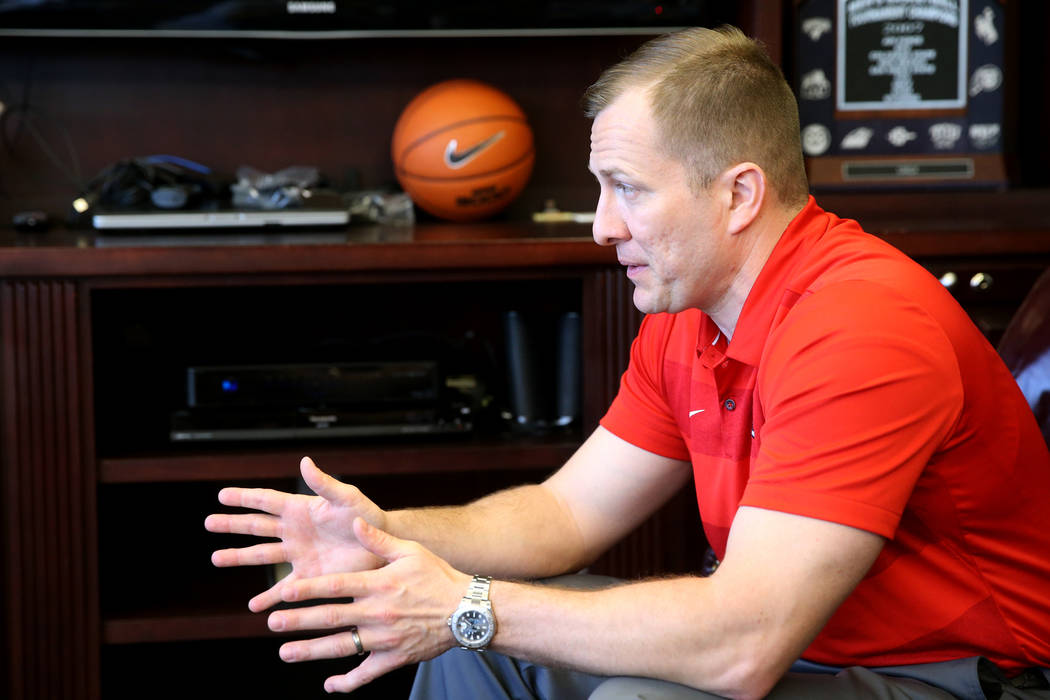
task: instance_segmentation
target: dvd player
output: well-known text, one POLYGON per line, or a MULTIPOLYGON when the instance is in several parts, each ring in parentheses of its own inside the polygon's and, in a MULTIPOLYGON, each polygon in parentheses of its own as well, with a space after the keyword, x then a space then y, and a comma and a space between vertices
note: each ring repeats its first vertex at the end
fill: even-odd
POLYGON ((308 228, 319 227, 346 227, 350 221, 349 208, 339 195, 328 193, 318 193, 304 201, 302 206, 272 209, 238 207, 226 200, 211 200, 191 209, 161 209, 150 206, 135 208, 107 208, 100 206, 93 210, 91 222, 95 229, 109 231, 232 229, 308 228))
POLYGON ((170 439, 177 442, 232 440, 236 441, 464 433, 473 430, 471 404, 462 393, 444 388, 436 361, 382 361, 351 363, 202 366, 186 368, 186 407, 171 412, 170 439))
POLYGON ((174 442, 248 441, 296 439, 337 438, 457 434, 470 432, 473 428, 469 407, 462 407, 458 414, 446 416, 436 409, 407 409, 399 411, 361 411, 304 409, 272 410, 176 410, 171 417, 170 439, 174 442))
POLYGON ((374 362, 203 366, 188 367, 186 371, 186 407, 277 406, 322 406, 326 405, 367 406, 400 403, 418 404, 437 402, 440 392, 440 380, 437 363, 432 361, 378 361, 374 362))

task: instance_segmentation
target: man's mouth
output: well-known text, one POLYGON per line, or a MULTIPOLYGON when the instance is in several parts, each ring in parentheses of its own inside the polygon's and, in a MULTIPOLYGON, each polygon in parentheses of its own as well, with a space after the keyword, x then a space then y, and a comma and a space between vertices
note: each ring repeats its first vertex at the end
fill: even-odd
POLYGON ((620 263, 625 266, 626 270, 626 274, 628 278, 632 278, 646 267, 645 265, 639 263, 625 262, 620 263))

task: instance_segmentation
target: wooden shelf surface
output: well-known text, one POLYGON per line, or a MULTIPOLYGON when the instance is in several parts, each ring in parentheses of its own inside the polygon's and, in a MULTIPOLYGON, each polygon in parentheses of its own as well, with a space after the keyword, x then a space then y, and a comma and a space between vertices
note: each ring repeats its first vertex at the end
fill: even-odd
POLYGON ((615 251, 594 244, 588 225, 497 222, 465 225, 437 224, 397 228, 351 228, 343 232, 302 232, 298 234, 228 234, 204 236, 159 234, 121 234, 102 237, 94 233, 61 232, 37 235, 0 232, 0 277, 27 277, 77 278, 178 275, 282 274, 398 270, 440 271, 454 269, 531 269, 616 263, 615 251))
MULTIPOLYGON (((332 273, 362 271, 432 271, 496 269, 539 270, 577 266, 616 265, 615 250, 594 244, 588 224, 537 224, 519 221, 493 221, 467 224, 430 223, 403 227, 355 227, 342 232, 304 232, 297 234, 225 234, 221 236, 184 236, 140 233, 100 236, 94 232, 59 232, 35 235, 0 230, 0 278, 38 277, 67 278, 244 275, 332 273)), ((1050 254, 1050 188, 1002 191, 819 193, 816 200, 826 209, 844 217, 857 219, 865 228, 915 257, 1050 254)))
POLYGON ((134 617, 126 617, 103 620, 103 644, 124 644, 231 639, 270 636, 275 635, 267 627, 265 613, 256 614, 246 611, 240 612, 180 613, 176 611, 168 611, 134 617))
POLYGON ((579 445, 579 441, 565 437, 537 437, 512 440, 480 440, 467 443, 456 442, 361 446, 350 445, 317 447, 313 445, 297 448, 283 447, 270 450, 260 447, 242 450, 169 453, 101 458, 99 464, 99 475, 101 484, 265 479, 297 477, 299 461, 306 454, 336 475, 384 475, 501 470, 551 470, 566 461, 579 445))

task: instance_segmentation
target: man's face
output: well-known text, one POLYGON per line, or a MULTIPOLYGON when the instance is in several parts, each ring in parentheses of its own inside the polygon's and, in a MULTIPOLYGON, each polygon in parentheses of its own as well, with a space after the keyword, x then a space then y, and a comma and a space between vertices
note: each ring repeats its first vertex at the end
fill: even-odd
POLYGON ((709 310, 717 305, 735 271, 724 247, 724 219, 711 192, 693 193, 684 163, 662 150, 643 89, 630 89, 599 113, 592 126, 589 168, 599 181, 600 193, 593 230, 594 239, 601 245, 615 245, 619 262, 627 267, 627 277, 635 284, 634 303, 644 313, 675 312, 694 307, 709 310))

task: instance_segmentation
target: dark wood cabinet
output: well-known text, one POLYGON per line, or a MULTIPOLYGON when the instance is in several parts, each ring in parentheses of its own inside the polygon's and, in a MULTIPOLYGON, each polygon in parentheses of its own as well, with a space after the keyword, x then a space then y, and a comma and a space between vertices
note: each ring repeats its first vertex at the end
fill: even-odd
MULTIPOLYGON (((593 245, 584 227, 481 226, 435 232, 422 227, 400 243, 358 243, 352 231, 341 244, 99 248, 55 238, 56 245, 0 247, 0 316, 2 320, 4 617, 12 697, 121 697, 144 678, 126 667, 155 667, 168 655, 188 654, 179 646, 228 642, 229 677, 251 673, 271 685, 304 672, 282 669, 273 649, 262 660, 245 656, 271 637, 262 616, 246 612, 246 598, 270 585, 268 569, 218 570, 210 566, 209 551, 238 539, 204 533, 203 517, 219 507, 214 497, 222 484, 245 483, 295 489, 299 458, 308 453, 328 470, 359 485, 385 508, 465 500, 507 485, 539 480, 562 463, 594 426, 614 392, 638 318, 612 252, 593 245), (538 315, 575 311, 581 317, 581 414, 577 424, 556 432, 523 434, 496 420, 465 435, 426 437, 180 444, 170 441, 167 422, 188 362, 293 362, 306 358, 331 360, 353 343, 401 333, 398 342, 423 344, 444 333, 443 343, 467 336, 501 357, 499 316, 510 308, 538 315)), ((658 546, 611 554, 598 568, 622 575, 680 567, 681 556, 665 563, 658 546)), ((490 369, 498 381, 507 365, 497 358, 490 369)), ((194 687, 172 680, 172 693, 194 687)))
MULTIPOLYGON (((639 318, 612 251, 594 245, 583 226, 472 225, 416 229, 398 243, 354 242, 354 231, 340 244, 97 248, 58 236, 28 245, 0 246, 0 351, 5 641, 10 697, 122 697, 153 673, 168 673, 166 658, 192 663, 205 648, 228 659, 222 684, 249 675, 264 687, 295 687, 308 694, 339 666, 291 669, 280 662, 263 617, 246 612, 246 598, 270 584, 266 569, 216 570, 207 559, 211 550, 238 540, 204 533, 202 519, 218 507, 214 494, 223 483, 248 483, 295 489, 299 457, 308 453, 330 471, 361 486, 384 507, 399 507, 481 495, 501 486, 541 479, 565 460, 597 422, 616 389, 639 318), (497 345, 502 342, 496 320, 501 310, 526 306, 535 312, 577 311, 582 319, 582 409, 580 421, 568 431, 539 435, 492 429, 449 438, 315 440, 289 444, 172 444, 166 423, 188 355, 199 361, 224 360, 232 348, 262 360, 295 358, 292 350, 398 328, 435 329, 434 314, 443 313, 438 326, 497 345)), ((1050 257, 1050 227, 1020 231, 887 232, 882 234, 940 274, 956 275, 959 298, 994 337, 1050 257)), ((687 491, 595 565, 595 570, 625 577, 698 568, 703 548, 693 497, 687 491)), ((409 680, 404 671, 377 685, 371 692, 397 695, 409 680)), ((174 695, 196 686, 192 675, 181 675, 168 686, 174 695)))

